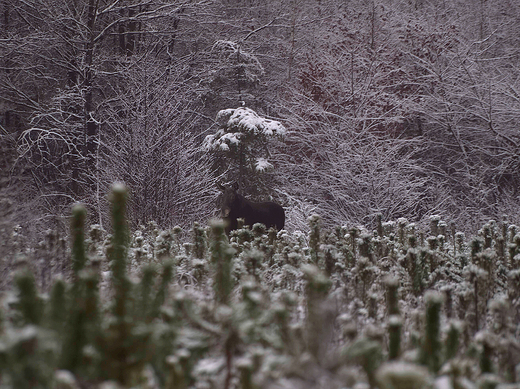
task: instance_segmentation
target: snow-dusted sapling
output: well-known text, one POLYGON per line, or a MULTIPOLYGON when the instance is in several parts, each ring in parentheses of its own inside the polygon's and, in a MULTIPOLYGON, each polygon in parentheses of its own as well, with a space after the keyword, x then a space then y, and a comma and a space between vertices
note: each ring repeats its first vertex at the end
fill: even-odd
POLYGON ((219 111, 216 118, 216 122, 220 128, 216 133, 206 137, 203 144, 204 151, 212 155, 217 173, 223 174, 227 177, 237 179, 241 187, 251 193, 255 191, 264 192, 270 187, 270 175, 274 168, 273 164, 269 161, 271 154, 269 150, 269 144, 276 140, 282 140, 287 132, 286 128, 278 121, 263 118, 254 111, 246 107, 240 107, 235 109, 227 109, 219 111))
POLYGON ((256 203, 248 200, 243 196, 237 192, 238 188, 238 184, 234 184, 230 187, 219 183, 218 188, 223 192, 222 203, 222 216, 226 223, 226 233, 228 234, 239 227, 237 219, 243 218, 245 225, 252 226, 256 223, 262 223, 268 228, 274 227, 279 230, 283 229, 285 222, 285 214, 284 210, 279 204, 272 202, 264 202, 256 203))

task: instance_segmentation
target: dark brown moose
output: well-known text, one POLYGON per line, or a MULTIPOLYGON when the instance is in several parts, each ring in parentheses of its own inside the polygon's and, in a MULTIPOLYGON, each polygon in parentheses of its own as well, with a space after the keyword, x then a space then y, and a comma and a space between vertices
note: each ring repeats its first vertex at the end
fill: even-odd
POLYGON ((217 186, 223 192, 222 201, 222 217, 226 223, 226 232, 229 236, 230 232, 238 228, 238 224, 237 219, 241 218, 244 219, 244 225, 252 226, 256 223, 263 223, 268 229, 274 227, 278 230, 283 229, 285 221, 285 215, 284 210, 279 204, 272 202, 262 202, 258 203, 250 201, 237 192, 239 184, 235 183, 231 186, 225 186, 218 182, 217 186))

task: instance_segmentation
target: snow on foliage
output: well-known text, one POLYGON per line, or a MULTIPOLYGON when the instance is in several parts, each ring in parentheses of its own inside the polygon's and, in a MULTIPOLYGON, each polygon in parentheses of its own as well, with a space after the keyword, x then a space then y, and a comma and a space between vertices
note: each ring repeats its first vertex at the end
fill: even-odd
POLYGON ((269 170, 273 168, 273 165, 264 158, 257 158, 256 164, 255 167, 257 171, 262 172, 269 170))
POLYGON ((266 72, 260 62, 255 55, 251 54, 246 51, 241 49, 240 45, 236 42, 224 40, 218 40, 213 46, 213 51, 217 53, 221 58, 229 63, 239 63, 244 71, 243 75, 248 81, 253 82, 258 81, 259 77, 266 72))
MULTIPOLYGON (((216 117, 216 121, 222 128, 214 134, 206 137, 204 143, 204 149, 207 151, 214 150, 229 151, 230 146, 236 146, 240 143, 242 136, 265 136, 270 137, 275 136, 284 137, 287 132, 286 128, 278 121, 263 118, 250 108, 244 107, 240 107, 235 109, 227 109, 219 111, 216 117)), ((263 162, 268 162, 264 160, 261 163, 259 160, 257 166, 260 171, 267 167, 263 162)))

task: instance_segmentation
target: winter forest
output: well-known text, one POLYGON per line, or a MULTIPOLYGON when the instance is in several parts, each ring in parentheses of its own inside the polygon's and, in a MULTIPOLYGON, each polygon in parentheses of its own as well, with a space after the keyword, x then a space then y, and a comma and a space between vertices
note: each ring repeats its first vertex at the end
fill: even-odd
POLYGON ((0 388, 315 389, 514 389, 520 384, 520 130, 520 2, 511 0, 0 0, 0 388), (234 182, 250 201, 274 201, 285 208, 285 227, 280 232, 255 223, 227 234, 220 218, 222 197, 217 184, 234 182))

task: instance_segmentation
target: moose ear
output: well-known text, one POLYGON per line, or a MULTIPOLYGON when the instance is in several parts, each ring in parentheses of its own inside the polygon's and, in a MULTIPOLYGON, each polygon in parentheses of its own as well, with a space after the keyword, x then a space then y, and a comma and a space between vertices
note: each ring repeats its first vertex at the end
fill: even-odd
POLYGON ((239 186, 240 185, 236 182, 235 181, 232 185, 233 190, 236 191, 238 190, 239 186))
POLYGON ((225 189, 225 186, 220 182, 217 183, 217 188, 222 191, 225 191, 226 187, 225 189))

